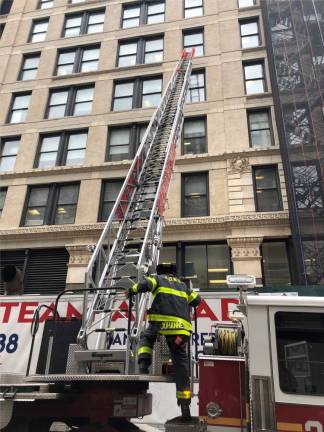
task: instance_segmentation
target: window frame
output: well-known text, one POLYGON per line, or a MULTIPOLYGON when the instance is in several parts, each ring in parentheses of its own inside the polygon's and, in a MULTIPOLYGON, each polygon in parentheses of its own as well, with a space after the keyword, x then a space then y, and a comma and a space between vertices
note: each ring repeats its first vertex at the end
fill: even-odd
MULTIPOLYGON (((21 135, 15 135, 13 136, 4 136, 0 138, 0 165, 3 158, 3 151, 4 145, 8 142, 14 141, 18 141, 20 142, 19 147, 16 154, 15 155, 15 161, 14 165, 15 165, 17 156, 18 154, 21 143, 21 135)), ((11 172, 15 170, 1 171, 0 169, 0 172, 6 173, 4 172, 11 172)), ((11 156, 13 156, 12 154, 11 156)), ((8 157, 10 157, 9 155, 8 157)))
MULTIPOLYGON (((164 55, 164 33, 160 34, 148 36, 144 36, 135 38, 120 39, 118 42, 118 46, 116 58, 116 67, 119 68, 127 67, 125 68, 134 67, 140 65, 158 65, 163 63, 164 55), (155 40, 162 40, 163 47, 162 52, 162 60, 158 62, 150 63, 145 63, 146 49, 145 51, 147 41, 153 41, 155 40), (135 64, 133 65, 119 66, 120 54, 120 47, 123 45, 131 44, 136 42, 137 46, 135 57, 136 57, 135 64)), ((159 51, 149 51, 152 52, 161 52, 159 51)), ((125 57, 128 55, 124 55, 121 57, 125 57)))
MULTIPOLYGON (((26 70, 25 71, 24 66, 26 59, 28 59, 38 57, 40 63, 41 53, 42 52, 38 51, 36 52, 23 54, 22 57, 21 63, 17 79, 17 81, 28 81, 35 80, 37 77, 37 75, 39 67, 39 62, 36 70, 36 74, 35 78, 23 80, 23 75, 26 70)), ((32 69, 26 69, 29 70, 35 70, 34 68, 32 69)))
POLYGON ((60 225, 55 223, 56 210, 58 203, 61 187, 68 186, 78 186, 77 198, 76 205, 74 221, 73 223, 65 224, 63 225, 71 225, 75 224, 75 219, 77 212, 79 202, 79 198, 81 185, 81 181, 73 181, 69 182, 58 182, 47 184, 37 184, 29 185, 26 196, 21 219, 20 223, 20 227, 38 227, 50 225, 60 225), (44 213, 44 223, 40 225, 25 225, 26 220, 27 212, 29 208, 28 204, 31 196, 31 190, 36 189, 44 188, 42 189, 48 189, 48 193, 47 200, 44 213))
POLYGON ((8 191, 8 187, 0 187, 0 194, 4 192, 3 206, 1 208, 1 199, 0 202, 0 219, 1 219, 3 211, 5 204, 6 199, 8 191))
POLYGON ((255 212, 261 212, 266 213, 279 211, 283 211, 283 206, 282 193, 281 186, 278 169, 278 164, 268 164, 264 165, 256 165, 252 166, 252 170, 253 190, 254 194, 255 212), (258 169, 266 168, 270 168, 271 167, 273 168, 275 172, 276 188, 272 188, 262 189, 260 190, 277 190, 278 198, 278 209, 274 210, 259 210, 259 206, 257 196, 257 190, 261 189, 257 189, 256 182, 256 178, 255 171, 258 169))
MULTIPOLYGON (((46 18, 37 19, 33 19, 32 22, 30 31, 27 43, 41 43, 45 41, 46 41, 47 32, 48 32, 49 21, 50 17, 44 17, 46 18), (47 22, 47 26, 44 39, 41 41, 33 41, 32 39, 34 35, 39 33, 34 33, 34 28, 36 24, 39 24, 47 22)), ((41 31, 40 33, 42 33, 41 31)))
POLYGON ((144 25, 148 25, 161 24, 165 22, 166 8, 166 4, 165 0, 142 0, 132 3, 127 3, 122 5, 121 17, 120 24, 120 28, 123 29, 134 28, 139 27, 144 25), (148 6, 150 5, 159 4, 161 3, 165 4, 164 5, 164 20, 158 23, 153 23, 151 24, 147 23, 148 19, 148 6), (135 8, 135 7, 139 7, 139 24, 136 26, 129 27, 125 27, 123 26, 124 22, 124 12, 128 7, 128 9, 135 8))
POLYGON ((189 80, 188 95, 187 97, 190 99, 190 101, 187 101, 186 99, 186 103, 199 103, 206 102, 207 100, 206 78, 206 72, 205 68, 201 68, 203 69, 196 69, 192 70, 191 75, 191 76, 197 74, 203 74, 204 80, 204 87, 195 87, 192 89, 198 89, 198 94, 199 92, 199 90, 203 88, 204 90, 204 100, 195 101, 191 101, 191 92, 190 82, 189 80))
POLYGON ((38 0, 38 2, 37 9, 42 10, 46 10, 54 7, 54 0, 38 0), (52 5, 48 7, 44 7, 43 9, 42 5, 47 3, 52 3, 52 5))
POLYGON ((183 0, 183 18, 185 19, 189 19, 204 16, 204 0, 201 0, 201 6, 186 7, 186 0, 183 0), (196 15, 191 17, 186 17, 186 12, 187 10, 191 10, 198 9, 198 8, 202 8, 202 14, 200 15, 196 15))
POLYGON ((259 60, 252 60, 244 61, 242 62, 243 68, 243 74, 244 84, 245 96, 247 96, 266 93, 268 91, 265 66, 265 62, 264 58, 259 60), (245 71, 245 67, 248 66, 252 66, 255 65, 261 65, 262 71, 262 78, 246 79, 245 71), (247 93, 247 89, 246 85, 247 81, 259 81, 262 80, 263 84, 263 90, 262 92, 254 93, 247 93))
MULTIPOLYGON (((44 169, 43 167, 38 167, 39 163, 40 157, 43 152, 41 152, 42 144, 44 138, 50 137, 59 136, 59 143, 55 163, 52 167, 46 167, 45 169, 52 169, 57 166, 70 166, 66 164, 66 159, 68 151, 69 138, 73 135, 83 134, 87 134, 87 141, 88 139, 88 128, 83 128, 81 129, 76 129, 59 131, 47 133, 43 133, 39 134, 37 150, 34 162, 33 168, 38 169, 44 169)), ((86 152, 86 145, 84 148, 86 152)), ((82 164, 77 166, 82 166, 82 164)))
MULTIPOLYGON (((99 67, 101 45, 99 42, 94 44, 77 46, 69 48, 60 48, 57 50, 55 66, 54 67, 53 76, 68 76, 73 75, 79 73, 79 74, 84 73, 90 73, 87 71, 83 72, 81 69, 83 61, 82 60, 83 55, 85 50, 97 49, 99 50, 98 63, 99 67), (72 73, 64 75, 58 75, 58 69, 59 65, 58 62, 61 54, 69 53, 70 52, 75 52, 75 58, 73 64, 73 69, 72 73)), ((98 70, 92 71, 97 73, 98 70)))
POLYGON ((91 9, 65 14, 63 26, 61 34, 61 38, 65 38, 68 39, 74 37, 79 37, 83 35, 95 34, 102 33, 104 30, 106 10, 106 8, 101 8, 97 9, 91 9), (97 13, 102 13, 104 18, 103 23, 103 30, 99 32, 89 33, 88 34, 89 19, 92 14, 99 14, 97 13), (78 35, 68 36, 65 35, 66 29, 66 25, 69 18, 77 18, 79 15, 81 18, 80 30, 78 35))
POLYGON ((194 172, 185 172, 181 173, 181 218, 196 217, 208 217, 210 214, 210 207, 209 186, 209 172, 207 171, 196 171, 194 172), (206 201, 207 199, 206 212, 207 214, 202 216, 188 215, 185 214, 185 196, 186 198, 185 191, 185 177, 192 176, 192 177, 196 176, 197 177, 202 175, 205 175, 206 181, 206 201))
POLYGON ((189 116, 184 118, 184 120, 181 137, 181 155, 186 155, 203 154, 208 153, 208 138, 207 119, 207 115, 198 116, 200 115, 196 116, 189 116), (205 133, 205 137, 204 135, 205 141, 205 152, 201 153, 185 153, 184 150, 184 135, 185 123, 188 121, 194 121, 197 120, 204 121, 205 133))
POLYGON ((196 44, 190 48, 190 49, 194 48, 196 52, 196 48, 198 45, 198 47, 202 46, 202 51, 203 51, 202 55, 197 56, 195 53, 195 57, 203 57, 206 55, 205 52, 205 36, 204 27, 194 27, 196 28, 191 28, 182 30, 182 44, 183 50, 187 50, 187 48, 185 45, 185 36, 189 36, 194 34, 198 34, 202 33, 202 44, 196 44))
POLYGON ((252 0, 253 4, 248 6, 240 6, 240 1, 242 0, 238 0, 237 4, 238 8, 239 9, 243 9, 248 8, 255 7, 257 4, 256 0, 252 0))
POLYGON ((239 19, 240 35, 241 49, 244 50, 252 49, 256 48, 261 47, 262 43, 260 20, 259 16, 255 16, 257 17, 252 17, 244 19, 239 19), (256 23, 257 27, 257 33, 253 34, 246 35, 242 35, 242 27, 240 26, 247 24, 253 24, 251 23, 256 23), (257 36, 258 40, 258 45, 257 45, 250 47, 243 47, 243 39, 246 38, 251 37, 255 37, 253 36, 257 36))
MULTIPOLYGON (((145 109, 142 107, 143 85, 144 81, 155 79, 161 79, 161 99, 164 91, 163 84, 163 73, 151 76, 135 77, 131 79, 114 80, 113 86, 113 90, 111 108, 111 112, 118 112, 127 111, 140 108, 145 109), (128 109, 124 110, 114 110, 114 103, 116 98, 115 95, 116 89, 116 85, 121 84, 126 84, 129 83, 134 83, 132 95, 132 107, 128 109)), ((150 107, 148 109, 154 109, 158 106, 150 107)), ((129 97, 128 95, 124 98, 129 97)), ((118 98, 123 98, 122 96, 118 98)))
MULTIPOLYGON (((266 238, 268 239, 264 239, 260 246, 261 258, 262 282, 264 286, 274 286, 272 285, 267 285, 266 282, 266 272, 264 262, 264 255, 263 248, 265 245, 274 244, 278 244, 283 243, 285 248, 288 266, 288 271, 290 280, 290 284, 285 285, 287 286, 291 286, 293 284, 292 281, 293 280, 292 275, 292 266, 290 250, 287 238, 266 238)), ((274 285, 277 286, 281 286, 279 285, 274 285)))
POLYGON ((18 92, 12 93, 12 95, 8 113, 6 120, 6 123, 9 124, 17 124, 25 122, 27 117, 30 103, 32 95, 32 91, 26 91, 22 92, 18 92), (26 108, 27 114, 26 112, 26 117, 23 121, 17 122, 11 122, 11 121, 15 99, 18 96, 30 96, 30 97, 27 109, 26 108))
MULTIPOLYGON (((247 109, 247 122, 248 126, 249 142, 249 148, 257 149, 259 148, 264 149, 271 148, 276 145, 275 144, 273 127, 271 107, 259 107, 261 108, 251 109, 247 109), (252 133, 250 122, 250 114, 261 113, 266 112, 268 116, 269 122, 269 127, 271 140, 271 144, 270 147, 256 147, 252 145, 252 140, 251 131, 252 133)), ((257 129, 258 131, 263 130, 261 131, 268 130, 269 129, 257 129)))
MULTIPOLYGON (((117 183, 121 182, 121 188, 126 178, 120 177, 117 178, 108 178, 102 179, 101 185, 100 202, 98 211, 98 215, 97 219, 98 223, 103 223, 107 221, 109 219, 103 220, 103 212, 105 201, 104 202, 105 186, 106 184, 117 183)), ((108 217, 109 218, 111 212, 108 217)), ((106 201, 109 202, 111 201, 106 201)))
MULTIPOLYGON (((82 89, 93 88, 93 94, 92 105, 94 101, 95 91, 95 83, 84 83, 80 85, 75 85, 60 87, 55 87, 49 88, 48 98, 44 118, 50 120, 58 119, 68 117, 79 117, 80 115, 74 115, 73 112, 75 107, 77 91, 82 89), (51 98, 52 94, 56 92, 61 92, 59 91, 65 92, 63 91, 68 91, 67 101, 65 107, 64 116, 60 117, 51 117, 53 118, 48 117, 50 110, 50 105, 49 105, 51 98)), ((92 115, 90 113, 81 115, 82 116, 92 115)), ((93 104, 92 107, 93 109, 93 104)))
POLYGON ((118 161, 114 161, 110 159, 110 150, 111 146, 110 144, 111 136, 111 132, 115 130, 127 129, 130 130, 129 149, 128 154, 129 158, 126 160, 131 160, 135 155, 137 151, 140 144, 139 137, 140 139, 140 132, 142 127, 147 127, 149 123, 143 122, 134 122, 136 123, 131 123, 115 125, 108 126, 107 137, 107 142, 105 158, 105 162, 120 162, 124 159, 118 161))

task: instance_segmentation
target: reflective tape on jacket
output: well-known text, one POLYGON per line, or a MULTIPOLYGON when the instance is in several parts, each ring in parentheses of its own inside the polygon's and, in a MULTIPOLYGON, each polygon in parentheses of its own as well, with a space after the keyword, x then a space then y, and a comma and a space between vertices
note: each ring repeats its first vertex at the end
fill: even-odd
POLYGON ((137 293, 138 291, 139 285, 138 283, 134 283, 136 284, 132 285, 131 290, 133 293, 137 293))
POLYGON ((195 299, 197 298, 198 294, 197 292, 193 291, 192 292, 188 298, 188 303, 190 303, 195 299))
POLYGON ((158 284, 155 278, 151 276, 146 276, 146 278, 150 283, 151 281, 152 287, 152 291, 154 291, 158 285, 158 284))
POLYGON ((142 346, 144 347, 140 347, 137 352, 139 354, 137 355, 144 354, 149 354, 151 355, 153 350, 151 349, 153 348, 146 346, 142 346))
POLYGON ((186 292, 171 288, 167 287, 160 286, 154 291, 153 296, 154 298, 157 294, 162 293, 170 295, 173 295, 184 298, 184 299, 188 301, 188 296, 186 292))
POLYGON ((191 391, 189 390, 185 390, 183 391, 177 391, 176 393, 176 397, 179 399, 190 399, 191 397, 191 391))
POLYGON ((175 322, 181 324, 181 328, 188 331, 192 332, 192 327, 191 323, 179 317, 172 316, 170 315, 152 314, 148 314, 148 320, 150 321, 163 322, 175 322))
POLYGON ((177 335, 181 334, 183 335, 190 336, 191 332, 187 330, 179 329, 177 330, 160 330, 160 332, 159 333, 163 335, 177 335))

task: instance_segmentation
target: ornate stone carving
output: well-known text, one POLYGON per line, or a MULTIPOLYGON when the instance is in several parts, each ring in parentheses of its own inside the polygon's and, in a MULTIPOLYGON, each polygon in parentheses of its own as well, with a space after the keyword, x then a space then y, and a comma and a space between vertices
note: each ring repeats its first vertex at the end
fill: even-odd
POLYGON ((227 239, 228 244, 231 248, 232 260, 249 260, 254 259, 259 260, 261 259, 260 250, 260 246, 263 240, 263 237, 233 237, 227 239))
POLYGON ((87 246, 89 245, 66 245, 66 248, 70 255, 68 266, 71 267, 86 267, 88 264, 91 257, 91 249, 87 246))
POLYGON ((248 158, 237 157, 233 159, 230 159, 229 162, 229 172, 234 173, 239 173, 248 172, 250 167, 249 160, 248 158))

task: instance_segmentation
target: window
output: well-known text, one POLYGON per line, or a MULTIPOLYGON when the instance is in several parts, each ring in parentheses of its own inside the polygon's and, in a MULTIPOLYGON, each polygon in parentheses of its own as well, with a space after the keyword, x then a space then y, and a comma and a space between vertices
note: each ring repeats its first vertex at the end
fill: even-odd
POLYGON ((132 66, 138 64, 143 64, 154 63, 163 61, 163 37, 157 37, 145 39, 143 38, 135 40, 120 43, 119 48, 118 65, 119 67, 126 66, 132 66))
POLYGON ((139 3, 128 6, 124 6, 123 11, 122 24, 122 28, 126 28, 135 27, 145 24, 152 24, 164 22, 165 16, 165 1, 143 0, 139 3))
POLYGON ((3 23, 4 24, 0 24, 0 39, 2 36, 3 32, 5 28, 5 24, 3 23))
POLYGON ((59 165, 81 165, 84 163, 87 140, 88 135, 87 131, 75 131, 71 132, 65 132, 57 134, 43 135, 40 140, 40 147, 39 152, 35 166, 39 168, 47 168, 59 165))
POLYGON ((253 174, 255 193, 256 211, 261 212, 275 211, 282 210, 281 194, 277 169, 277 166, 268 165, 270 166, 265 166, 253 167, 253 174))
POLYGON ((59 51, 56 70, 56 75, 65 75, 75 73, 85 72, 96 71, 98 68, 100 49, 99 44, 94 46, 80 47, 74 49, 68 50, 63 50, 59 51))
POLYGON ((205 71, 203 70, 201 71, 193 71, 191 74, 189 88, 187 95, 186 102, 201 102, 206 100, 205 95, 205 71))
POLYGON ((6 138, 1 140, 1 144, 0 165, 0 172, 7 171, 13 171, 16 159, 17 154, 19 150, 20 144, 20 137, 16 138, 6 138))
POLYGON ((207 153, 206 127, 206 118, 188 118, 184 120, 182 143, 182 150, 183 154, 188 154, 207 153))
POLYGON ((238 7, 241 8, 254 6, 256 4, 256 0, 238 0, 238 7))
POLYGON ((199 172, 198 173, 186 174, 182 175, 182 217, 203 216, 209 216, 208 189, 208 174, 199 172))
POLYGON ((321 170, 317 163, 309 161, 307 164, 292 164, 293 182, 295 193, 296 204, 298 209, 322 209, 324 206, 324 191, 321 180, 321 170))
POLYGON ((263 62, 257 62, 249 63, 251 62, 243 64, 244 69, 245 91, 247 95, 251 94, 262 93, 266 91, 265 79, 264 74, 264 66, 263 62))
POLYGON ((106 222, 108 219, 124 182, 124 179, 114 179, 108 180, 103 182, 102 194, 99 218, 99 222, 106 222))
POLYGON ((255 19, 251 20, 245 20, 240 22, 241 45, 243 49, 256 47, 260 45, 261 43, 260 35, 259 30, 259 23, 258 19, 255 19))
POLYGON ((34 53, 36 54, 25 55, 23 58, 23 62, 19 77, 19 80, 32 80, 36 78, 40 59, 40 53, 34 53))
POLYGON ((281 241, 270 241, 262 243, 262 259, 263 273, 264 285, 267 286, 290 285, 291 283, 289 267, 289 263, 287 253, 287 246, 285 242, 281 241))
POLYGON ((13 0, 0 0, 0 15, 5 15, 9 13, 11 9, 13 2, 13 0))
POLYGON ((78 36, 84 34, 98 33, 103 31, 105 14, 105 10, 98 10, 94 11, 86 11, 79 14, 67 15, 65 22, 64 32, 63 36, 68 37, 78 36))
POLYGON ((291 394, 324 396, 324 385, 322 378, 324 359, 324 318, 322 313, 316 312, 277 312, 275 316, 276 340, 277 349, 279 384, 282 391, 291 394))
POLYGON ((74 116, 85 115, 90 114, 92 110, 92 106, 94 89, 94 85, 89 86, 85 87, 75 87, 67 88, 56 90, 51 91, 48 105, 47 114, 46 118, 57 118, 67 116, 74 116))
POLYGON ((38 8, 41 9, 45 9, 52 8, 54 3, 54 0, 39 0, 38 8))
POLYGON ((264 110, 248 111, 248 121, 249 135, 250 147, 255 148, 267 148, 274 144, 272 131, 271 114, 269 109, 264 110))
POLYGON ((70 5, 71 4, 75 4, 84 2, 87 0, 69 0, 70 5))
POLYGON ((4 206, 6 196, 7 192, 7 188, 0 188, 0 216, 1 218, 4 206))
POLYGON ((184 0, 184 16, 185 18, 189 18, 203 15, 203 0, 184 0))
POLYGON ((204 33, 203 29, 197 29, 199 30, 194 29, 196 30, 187 30, 183 32, 183 43, 184 49, 189 51, 193 48, 195 48, 195 57, 203 56, 204 54, 204 33))
POLYGON ((52 184, 48 186, 34 186, 29 189, 27 204, 25 214, 23 220, 23 225, 26 226, 49 225, 56 224, 74 224, 77 205, 79 190, 79 184, 52 184))
POLYGON ((45 40, 48 27, 49 18, 41 20, 33 21, 32 27, 32 31, 29 40, 29 42, 40 42, 45 40))
POLYGON ((137 150, 146 131, 147 125, 139 124, 132 124, 134 125, 119 127, 114 127, 109 129, 109 137, 108 160, 111 161, 115 161, 126 160, 130 159, 134 157, 137 150))
POLYGON ((9 115, 9 123, 15 123, 24 122, 26 119, 31 95, 31 91, 30 93, 18 94, 13 95, 13 99, 12 104, 9 115))
POLYGON ((151 78, 141 79, 139 78, 134 81, 115 83, 114 97, 113 102, 113 111, 128 110, 135 108, 149 108, 158 106, 162 93, 162 78, 151 78))

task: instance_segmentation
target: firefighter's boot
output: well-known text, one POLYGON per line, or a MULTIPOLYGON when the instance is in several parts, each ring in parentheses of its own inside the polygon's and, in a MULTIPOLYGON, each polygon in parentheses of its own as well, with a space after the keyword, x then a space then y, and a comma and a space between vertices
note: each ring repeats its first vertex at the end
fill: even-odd
POLYGON ((182 416, 182 421, 186 422, 190 422, 192 418, 191 416, 190 409, 190 401, 186 400, 182 400, 184 401, 180 401, 180 404, 182 416))

